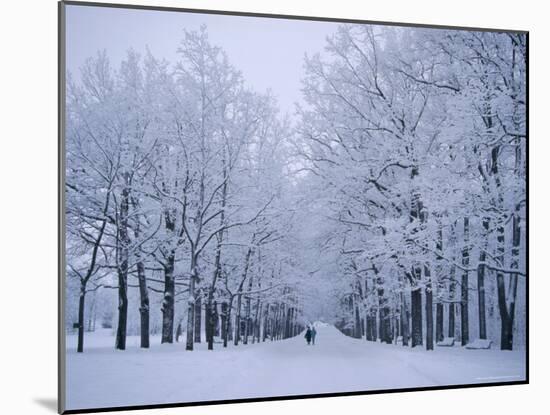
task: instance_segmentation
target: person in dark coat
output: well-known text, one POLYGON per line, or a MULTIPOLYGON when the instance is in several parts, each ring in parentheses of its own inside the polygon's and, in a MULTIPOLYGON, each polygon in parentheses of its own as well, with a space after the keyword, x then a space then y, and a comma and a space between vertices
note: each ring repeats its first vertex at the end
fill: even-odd
POLYGON ((305 338, 307 342, 308 346, 309 345, 311 341, 311 337, 312 333, 310 327, 308 327, 305 334, 305 338))

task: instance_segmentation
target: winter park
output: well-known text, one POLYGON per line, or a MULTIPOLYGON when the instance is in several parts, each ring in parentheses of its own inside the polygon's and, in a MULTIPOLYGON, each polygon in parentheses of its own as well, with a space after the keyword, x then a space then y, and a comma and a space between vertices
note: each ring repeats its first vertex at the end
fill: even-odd
POLYGON ((65 256, 66 409, 82 409, 524 381, 526 377, 527 309, 527 205, 526 35, 519 33, 353 24, 66 5, 65 256), (100 21, 101 33, 90 29, 100 21))

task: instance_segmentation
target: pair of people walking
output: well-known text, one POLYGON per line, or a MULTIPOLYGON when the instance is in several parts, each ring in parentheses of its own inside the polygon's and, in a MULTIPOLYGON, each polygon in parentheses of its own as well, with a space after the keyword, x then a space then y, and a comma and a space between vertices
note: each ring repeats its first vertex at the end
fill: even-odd
POLYGON ((308 345, 313 344, 311 345, 315 345, 315 338, 317 333, 314 326, 313 325, 309 325, 311 326, 308 326, 305 334, 305 338, 307 342, 308 345))

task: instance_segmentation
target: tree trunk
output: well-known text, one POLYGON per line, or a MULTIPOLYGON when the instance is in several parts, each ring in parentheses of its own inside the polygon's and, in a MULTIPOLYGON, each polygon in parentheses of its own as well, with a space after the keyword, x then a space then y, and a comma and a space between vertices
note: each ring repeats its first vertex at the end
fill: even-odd
POLYGON ((373 263, 373 269, 376 276, 375 280, 378 287, 377 290, 378 299, 379 315, 379 335, 380 341, 390 344, 392 343, 391 322, 391 318, 388 303, 383 286, 384 280, 377 269, 373 263))
POLYGON ((227 340, 229 341, 233 341, 233 331, 232 312, 232 300, 229 304, 227 320, 226 319, 227 329, 227 340))
POLYGON ((388 344, 392 344, 391 317, 387 305, 379 309, 379 335, 380 341, 388 344))
POLYGON ((256 309, 254 321, 254 325, 253 344, 255 341, 260 342, 260 336, 261 318, 263 303, 260 302, 260 299, 258 299, 256 305, 256 309))
POLYGON ((277 327, 276 327, 278 311, 279 309, 279 304, 275 304, 274 307, 273 316, 271 317, 270 330, 270 339, 271 341, 275 340, 276 331, 277 327))
POLYGON ((357 303, 357 301, 355 301, 354 308, 355 319, 354 324, 354 337, 359 339, 362 337, 361 320, 360 316, 359 307, 357 303))
POLYGON ((443 340, 444 336, 443 329, 444 331, 444 311, 443 304, 439 301, 436 305, 436 342, 440 342, 443 340))
POLYGON ((368 304, 369 294, 369 290, 368 277, 365 277, 364 289, 365 305, 365 339, 368 341, 372 341, 372 339, 371 335, 372 331, 370 317, 370 309, 368 304))
POLYGON ((449 314, 448 319, 449 317, 448 332, 448 337, 455 337, 456 326, 455 317, 455 305, 454 303, 450 303, 448 308, 449 314))
POLYGON ((234 339, 234 345, 236 346, 238 345, 240 340, 241 324, 241 317, 240 313, 241 313, 242 294, 238 294, 237 299, 237 307, 235 315, 235 323, 234 332, 235 330, 234 339))
POLYGON ((370 310, 367 310, 365 313, 365 337, 367 341, 372 341, 371 336, 371 330, 370 314, 370 310))
POLYGON ((218 316, 216 303, 209 300, 206 304, 205 309, 205 324, 206 338, 208 346, 208 350, 213 350, 214 337, 215 333, 216 323, 218 316))
MULTIPOLYGON (((506 296, 504 284, 504 277, 502 273, 498 273, 497 276, 497 287, 499 307, 501 322, 501 350, 513 350, 513 329, 515 305, 515 302, 512 302, 507 306, 506 296)), ((510 287, 513 291, 517 286, 517 274, 513 274, 510 278, 510 287)), ((508 294, 511 298, 511 293, 508 294)))
MULTIPOLYGON (((420 266, 414 265, 412 271, 412 275, 410 275, 411 291, 411 347, 415 347, 423 344, 422 313, 422 294, 421 287, 418 286, 418 282, 420 281, 422 272, 420 266)), ((419 192, 415 185, 415 179, 418 174, 418 166, 413 166, 411 170, 411 185, 412 191, 410 213, 410 222, 414 223, 415 219, 420 222, 413 228, 412 233, 416 233, 421 228, 425 218, 422 203, 419 192)))
MULTIPOLYGON (((118 233, 119 246, 117 250, 118 257, 117 265, 119 306, 118 307, 118 321, 115 348, 119 350, 125 350, 126 346, 127 321, 128 307, 127 287, 129 254, 128 218, 129 204, 129 188, 125 186, 122 192, 122 196, 120 208, 120 217, 118 233)), ((125 180, 127 180, 127 174, 125 174, 125 180)))
POLYGON ((428 266, 424 266, 424 272, 426 281, 425 294, 425 302, 426 324, 426 350, 434 350, 433 327, 433 299, 432 284, 430 270, 428 266))
MULTIPOLYGON (((501 350, 513 350, 513 329, 515 313, 515 305, 517 292, 518 278, 518 274, 510 274, 509 281, 508 295, 506 295, 504 275, 499 271, 497 274, 497 289, 499 309, 501 320, 501 350)), ((521 239, 519 215, 514 214, 512 220, 512 268, 518 268, 519 264, 519 248, 521 239)), ((499 235, 497 238, 499 242, 499 252, 503 252, 504 246, 504 228, 498 227, 499 235)), ((500 260, 501 264, 504 261, 500 260)))
POLYGON ((271 341, 275 340, 277 327, 277 318, 279 310, 279 304, 277 304, 274 306, 274 310, 273 315, 271 319, 271 332, 270 339, 271 341))
POLYGON ((140 314, 140 347, 145 348, 149 348, 150 344, 149 335, 149 300, 147 283, 146 279, 145 270, 143 262, 139 261, 137 265, 139 286, 140 296, 140 306, 139 310, 140 314))
MULTIPOLYGON (((463 347, 469 343, 469 294, 468 290, 469 284, 469 276, 467 271, 464 271, 462 275, 461 286, 461 301, 460 305, 461 315, 461 343, 463 347)), ((462 254, 462 264, 466 269, 469 265, 469 218, 465 217, 464 220, 464 246, 462 254)))
POLYGON ((191 351, 194 349, 194 341, 195 311, 196 293, 195 286, 198 275, 197 266, 197 260, 196 256, 194 252, 192 252, 191 259, 191 275, 189 283, 188 309, 187 322, 186 345, 186 350, 191 351))
POLYGON ((162 313, 162 330, 161 343, 173 343, 174 310, 174 304, 175 286, 174 273, 175 253, 171 252, 167 258, 164 267, 164 289, 163 300, 161 309, 162 313))
MULTIPOLYGON (((96 269, 96 261, 100 245, 103 237, 107 222, 106 218, 103 221, 93 247, 91 258, 88 269, 84 277, 80 276, 80 282, 79 303, 78 326, 78 337, 77 352, 81 353, 83 352, 84 336, 84 323, 85 301, 86 290, 87 284, 96 269)), ((103 213, 106 216, 108 210, 111 192, 108 192, 106 198, 103 213)))
POLYGON ((401 292, 401 316, 400 314, 401 331, 403 339, 403 346, 409 346, 409 337, 410 333, 409 320, 410 315, 409 314, 409 310, 405 294, 401 292))
POLYGON ((85 307, 86 285, 82 282, 80 289, 79 301, 78 322, 78 339, 77 352, 81 353, 83 352, 84 338, 84 317, 85 307))
POLYGON ((127 320, 128 303, 127 292, 127 272, 118 272, 118 292, 119 296, 118 317, 118 321, 116 339, 116 343, 115 348, 119 350, 125 350, 126 344, 127 320))
MULTIPOLYGON (((205 303, 204 315, 205 319, 204 322, 205 340, 208 346, 208 350, 213 350, 213 342, 214 326, 213 328, 214 322, 212 316, 213 311, 208 300, 208 298, 205 303)), ((196 338, 196 332, 195 335, 196 338)))
POLYGON ((371 341, 376 342, 377 338, 377 334, 378 328, 377 329, 376 311, 372 309, 369 310, 369 314, 367 317, 367 324, 368 340, 371 341))
POLYGON ((456 286, 455 282, 456 268, 455 266, 451 266, 451 273, 450 280, 449 293, 450 301, 448 309, 449 314, 448 317, 449 321, 448 322, 448 337, 454 338, 456 329, 455 312, 455 290, 456 286))
POLYGON ((283 337, 285 339, 289 337, 290 337, 290 325, 292 312, 292 308, 289 308, 287 311, 285 318, 284 324, 283 337))
POLYGON ((422 316, 422 293, 420 288, 413 288, 411 292, 411 314, 412 322, 411 343, 411 347, 415 347, 423 344, 422 316))
MULTIPOLYGON (((240 340, 241 332, 241 319, 242 297, 243 287, 248 275, 248 271, 250 264, 250 259, 253 252, 252 248, 249 248, 246 253, 244 267, 240 283, 238 288, 237 301, 237 308, 235 318, 235 326, 234 330, 235 332, 234 341, 234 345, 238 345, 240 340)), ((249 286, 249 292, 252 285, 252 281, 250 281, 249 286)))
POLYGON ((279 317, 278 330, 277 339, 280 340, 283 338, 284 332, 284 327, 286 312, 286 308, 284 304, 281 304, 281 307, 279 317))
MULTIPOLYGON (((442 262, 443 258, 439 255, 436 260, 437 265, 436 266, 437 291, 436 306, 436 335, 435 339, 436 343, 442 341, 444 337, 443 329, 444 319, 444 309, 442 301, 443 299, 443 291, 444 287, 443 282, 443 271, 442 262)), ((443 255, 443 227, 441 221, 438 221, 438 230, 437 234, 438 236, 436 248, 437 252, 441 255, 443 255)))
POLYGON ((283 324, 285 313, 285 308, 284 304, 280 304, 279 309, 279 311, 277 317, 277 321, 276 325, 277 327, 277 331, 276 340, 280 340, 282 336, 283 324))
MULTIPOLYGON (((251 330, 250 324, 251 320, 251 300, 250 295, 247 295, 246 301, 245 304, 245 324, 244 335, 243 344, 246 345, 248 344, 248 338, 250 334, 251 330)), ((250 292, 252 283, 252 279, 250 279, 249 290, 250 292)))
POLYGON ((265 342, 266 339, 269 334, 268 323, 269 325, 269 317, 270 319, 269 313, 270 305, 268 302, 265 307, 264 321, 263 325, 262 342, 265 342))
POLYGON ((395 324, 397 328, 397 338, 395 339, 395 343, 396 345, 398 340, 400 337, 402 342, 403 337, 401 321, 401 310, 400 308, 396 310, 395 320, 395 324))
POLYGON ((501 324, 501 350, 513 350, 513 319, 507 316, 502 319, 501 324))
MULTIPOLYGON (((207 303, 205 311, 206 317, 205 327, 207 334, 208 349, 213 351, 213 344, 214 336, 218 326, 218 319, 217 304, 213 302, 214 292, 216 288, 216 284, 221 274, 221 252, 224 233, 223 230, 217 234, 216 258, 215 258, 214 273, 211 286, 208 289, 207 303)), ((220 226, 223 226, 225 222, 225 211, 227 196, 227 189, 228 185, 227 174, 227 164, 225 156, 222 158, 223 172, 223 178, 222 197, 220 221, 220 226)), ((226 325, 223 337, 224 347, 227 347, 227 327, 226 325)), ((227 318, 226 312, 222 311, 222 315, 225 320, 223 324, 227 325, 227 318)), ((228 307, 226 303, 224 307, 228 307)))
POLYGON ((228 305, 226 301, 223 301, 221 305, 221 334, 223 341, 223 347, 227 347, 228 337, 227 335, 228 331, 227 323, 228 321, 228 305))
POLYGON ((194 329, 194 343, 201 343, 202 319, 202 298, 200 292, 197 293, 195 304, 195 313, 194 322, 195 320, 194 329))
POLYGON ((378 321, 376 317, 376 310, 374 310, 372 311, 371 320, 371 327, 372 331, 371 336, 373 341, 376 342, 378 338, 378 321))
POLYGON ((94 323, 95 317, 96 311, 95 313, 96 297, 97 291, 94 291, 93 293, 91 306, 89 312, 87 330, 90 332, 94 330, 94 323))
MULTIPOLYGON (((479 335, 480 339, 487 339, 486 317, 485 282, 485 276, 486 268, 484 264, 479 264, 477 271, 477 280, 478 302, 479 330, 479 335)), ((489 218, 483 218, 483 228, 485 233, 484 238, 484 245, 480 251, 479 259, 480 263, 484 263, 486 260, 486 252, 488 244, 489 218)))
MULTIPOLYGON (((456 320, 455 316, 456 286, 456 266, 452 264, 450 268, 449 295, 449 299, 450 301, 448 309, 449 314, 448 317, 448 337, 452 338, 456 338, 456 320)), ((450 243, 451 247, 455 246, 457 241, 455 230, 456 230, 456 222, 451 225, 450 236, 450 243)), ((456 254, 453 247, 452 261, 453 264, 456 263, 456 254)))
POLYGON ((221 331, 220 316, 218 310, 218 305, 217 301, 214 301, 211 309, 213 310, 213 319, 214 323, 213 330, 213 336, 220 337, 221 335, 221 331))

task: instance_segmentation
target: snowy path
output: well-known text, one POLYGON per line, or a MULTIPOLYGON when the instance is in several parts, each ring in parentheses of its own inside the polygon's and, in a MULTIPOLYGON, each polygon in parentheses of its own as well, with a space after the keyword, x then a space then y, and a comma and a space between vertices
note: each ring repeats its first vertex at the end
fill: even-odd
POLYGON ((465 350, 461 348, 440 348, 431 353, 420 349, 413 350, 399 346, 373 343, 346 337, 331 326, 318 327, 317 345, 307 346, 302 336, 278 342, 270 342, 225 349, 219 347, 212 352, 202 349, 187 353, 182 343, 171 345, 155 345, 149 350, 141 350, 133 345, 123 352, 113 350, 110 337, 108 345, 90 336, 89 342, 90 348, 80 355, 75 352, 70 339, 67 357, 67 409, 229 399, 373 390, 414 387, 521 380, 525 378, 525 355, 523 351, 506 352, 495 350, 465 350))

